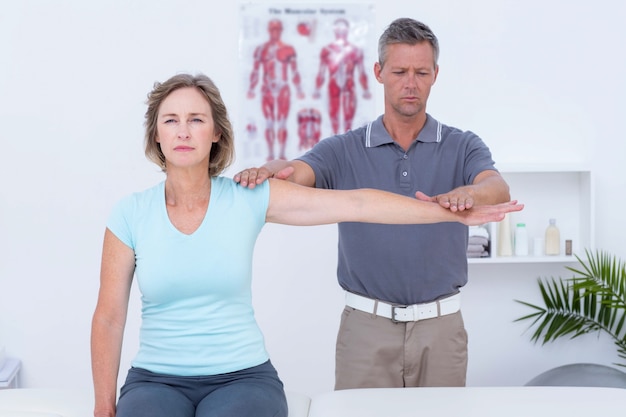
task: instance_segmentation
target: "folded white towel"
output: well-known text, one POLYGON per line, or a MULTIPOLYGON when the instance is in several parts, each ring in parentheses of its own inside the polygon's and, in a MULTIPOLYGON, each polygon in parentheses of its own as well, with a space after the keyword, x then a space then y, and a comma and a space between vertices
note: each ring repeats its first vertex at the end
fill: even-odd
POLYGON ((481 236, 469 236, 468 240, 468 244, 473 245, 480 245, 485 246, 485 247, 489 245, 489 239, 485 237, 481 236))
POLYGON ((467 255, 468 258, 478 258, 489 257, 489 252, 485 251, 481 251, 483 252, 468 252, 467 255))
POLYGON ((485 227, 481 226, 469 226, 469 236, 480 236, 484 237, 489 238, 489 233, 485 227))
POLYGON ((486 249, 485 246, 484 246, 480 244, 469 244, 467 250, 468 253, 472 252, 473 253, 481 253, 486 249))

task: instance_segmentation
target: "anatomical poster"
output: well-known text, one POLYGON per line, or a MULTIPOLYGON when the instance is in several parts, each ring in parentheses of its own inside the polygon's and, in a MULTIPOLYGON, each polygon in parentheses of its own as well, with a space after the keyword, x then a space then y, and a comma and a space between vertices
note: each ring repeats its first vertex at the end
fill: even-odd
POLYGON ((293 4, 249 4, 241 6, 240 34, 239 39, 241 116, 236 124, 238 149, 236 158, 247 166, 259 166, 271 159, 292 159, 304 153, 322 139, 366 124, 375 117, 375 105, 372 92, 373 84, 373 66, 377 58, 377 39, 374 32, 374 7, 370 4, 293 4))

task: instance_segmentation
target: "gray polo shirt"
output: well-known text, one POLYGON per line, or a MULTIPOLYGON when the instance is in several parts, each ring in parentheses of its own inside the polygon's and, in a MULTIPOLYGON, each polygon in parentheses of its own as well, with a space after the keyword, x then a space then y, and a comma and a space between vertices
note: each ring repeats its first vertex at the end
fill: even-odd
MULTIPOLYGON (((442 194, 460 186, 470 184, 481 171, 496 170, 489 149, 477 135, 444 125, 428 115, 425 126, 406 152, 392 140, 382 122, 382 116, 366 126, 321 141, 312 149, 298 159, 310 165, 314 171, 318 188, 336 189, 375 188, 413 197, 418 190, 430 195, 442 194)), ((341 287, 349 291, 384 301, 401 304, 423 303, 456 293, 467 283, 467 260, 468 228, 460 223, 442 223, 427 225, 388 225, 347 222, 338 225, 338 280, 341 287)))

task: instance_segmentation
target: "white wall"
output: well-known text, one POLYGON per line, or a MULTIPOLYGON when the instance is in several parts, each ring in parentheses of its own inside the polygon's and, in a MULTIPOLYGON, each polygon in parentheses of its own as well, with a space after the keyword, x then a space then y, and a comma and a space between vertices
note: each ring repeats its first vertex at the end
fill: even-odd
MULTIPOLYGON (((0 138, 3 160, 0 166, 0 341, 9 355, 23 359, 22 386, 31 387, 90 385, 89 326, 97 294, 101 240, 106 218, 113 203, 123 195, 155 183, 163 177, 142 155, 142 126, 145 96, 155 82, 180 71, 206 72, 220 87, 234 120, 242 116, 236 104, 241 90, 231 75, 238 69, 237 48, 239 2, 222 2, 218 9, 206 1, 137 1, 26 0, 4 3, 0 17, 0 138)), ((441 39, 440 75, 430 99, 429 112, 441 121, 479 133, 490 146, 498 162, 569 162, 590 164, 596 180, 596 246, 626 258, 626 248, 620 231, 625 192, 623 123, 626 64, 624 53, 626 7, 612 0, 515 1, 511 0, 439 1, 375 0, 377 36, 394 17, 411 16, 427 22, 441 39)), ((335 226, 296 228, 268 225, 258 241, 255 259, 255 303, 270 353, 288 389, 314 394, 332 389, 334 342, 343 297, 335 282, 336 244, 335 226)), ((465 289, 463 310, 470 337, 469 385, 519 385, 552 366, 579 360, 609 364, 618 359, 611 341, 595 335, 571 342, 565 341, 542 347, 531 344, 524 324, 511 322, 523 312, 513 299, 536 300, 536 277, 565 274, 562 266, 524 266, 471 265, 470 282, 465 289)), ((122 375, 136 347, 139 308, 135 292, 129 318, 122 375)), ((375 92, 379 112, 383 111, 380 87, 375 92)))

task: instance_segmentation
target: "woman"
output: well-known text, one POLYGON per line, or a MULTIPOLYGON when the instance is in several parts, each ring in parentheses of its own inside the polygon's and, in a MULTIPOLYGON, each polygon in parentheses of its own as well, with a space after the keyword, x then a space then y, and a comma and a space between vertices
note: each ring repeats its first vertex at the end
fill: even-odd
POLYGON ((255 240, 266 222, 296 225, 311 225, 350 221, 386 223, 431 223, 445 221, 458 221, 469 225, 501 220, 505 213, 523 209, 514 202, 453 213, 437 204, 374 190, 329 191, 299 186, 286 181, 271 180, 249 190, 220 175, 232 161, 234 152, 232 127, 218 89, 207 76, 180 74, 156 85, 148 97, 148 107, 145 117, 145 151, 148 158, 160 166, 166 175, 164 181, 149 189, 126 197, 114 208, 105 231, 102 256, 100 291, 92 325, 92 361, 96 417, 155 416, 287 416, 287 407, 282 384, 268 357, 251 305, 251 265, 255 240), (132 280, 136 274, 142 297, 142 322, 139 347, 116 405, 117 380, 123 335, 132 280))

